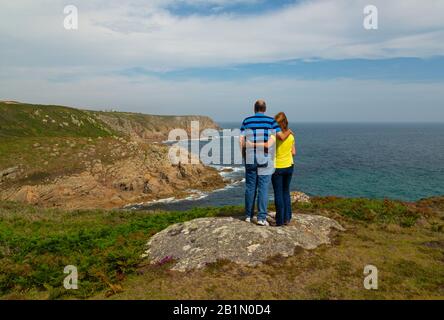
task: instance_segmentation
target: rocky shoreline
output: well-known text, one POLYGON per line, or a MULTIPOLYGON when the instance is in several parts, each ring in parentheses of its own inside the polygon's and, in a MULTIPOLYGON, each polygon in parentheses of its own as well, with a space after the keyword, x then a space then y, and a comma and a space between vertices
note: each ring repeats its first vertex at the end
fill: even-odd
POLYGON ((17 103, 13 107, 6 104, 0 105, 7 112, 22 112, 15 117, 27 118, 33 126, 25 136, 8 136, 1 141, 12 151, 0 159, 0 200, 17 201, 44 207, 55 207, 65 209, 108 209, 121 208, 130 204, 152 201, 169 197, 184 198, 190 194, 190 190, 197 190, 207 192, 222 188, 227 184, 216 169, 199 164, 172 164, 168 158, 169 147, 162 143, 168 136, 168 132, 173 128, 181 128, 189 132, 191 121, 199 121, 201 131, 210 128, 219 129, 218 125, 209 118, 200 116, 154 116, 128 113, 83 111, 71 108, 21 104, 17 103), (48 137, 27 137, 37 131, 45 133, 51 129, 54 136, 48 137), (78 132, 84 130, 84 137, 75 137, 78 132), (72 126, 78 128, 73 133, 72 126))
POLYGON ((150 168, 153 162, 149 164, 138 157, 120 161, 112 165, 103 165, 99 162, 94 162, 92 166, 87 170, 77 174, 58 177, 49 183, 33 185, 26 185, 1 191, 2 200, 20 201, 25 203, 47 207, 57 207, 65 209, 89 209, 102 208, 106 209, 121 208, 130 204, 151 201, 168 197, 186 197, 192 189, 210 191, 223 187, 225 183, 217 170, 201 165, 165 166, 160 166, 154 169, 150 168))

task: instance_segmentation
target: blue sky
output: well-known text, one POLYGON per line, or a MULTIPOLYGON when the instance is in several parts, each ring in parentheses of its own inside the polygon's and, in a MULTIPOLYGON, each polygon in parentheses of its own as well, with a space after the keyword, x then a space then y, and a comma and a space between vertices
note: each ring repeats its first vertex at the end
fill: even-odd
POLYGON ((68 105, 93 109, 111 109, 158 114, 205 114, 221 121, 236 121, 249 114, 255 99, 267 99, 271 114, 285 110, 290 117, 299 121, 444 121, 444 0, 375 0, 371 2, 378 8, 379 30, 364 30, 363 25, 363 9, 369 2, 362 0, 147 0, 113 0, 69 1, 78 8, 79 30, 69 31, 63 28, 65 0, 19 0, 0 3, 0 99, 68 105))
POLYGON ((279 9, 302 1, 290 0, 277 0, 269 1, 265 0, 239 1, 234 1, 229 2, 227 1, 216 2, 218 1, 211 1, 191 2, 183 1, 172 3, 166 7, 172 13, 180 16, 197 15, 231 14, 229 13, 240 14, 256 14, 279 9))
POLYGON ((119 74, 129 77, 154 76, 164 79, 175 80, 182 80, 192 78, 211 80, 222 80, 245 79, 253 77, 274 77, 313 80, 322 80, 344 78, 367 80, 389 80, 403 82, 425 82, 444 81, 444 57, 434 57, 425 59, 417 58, 396 58, 372 60, 366 59, 326 60, 314 60, 310 61, 298 60, 283 61, 272 63, 257 63, 209 68, 189 68, 160 72, 153 72, 142 67, 135 67, 120 71, 119 74))

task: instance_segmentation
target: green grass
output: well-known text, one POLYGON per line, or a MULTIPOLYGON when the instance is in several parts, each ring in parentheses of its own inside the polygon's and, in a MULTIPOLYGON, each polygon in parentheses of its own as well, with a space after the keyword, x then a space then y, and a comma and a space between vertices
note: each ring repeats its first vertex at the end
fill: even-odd
POLYGON ((322 246, 312 251, 296 250, 293 256, 287 258, 277 255, 262 265, 253 267, 240 266, 228 261, 219 261, 210 265, 203 269, 182 273, 168 271, 168 266, 140 265, 137 274, 130 275, 122 284, 121 291, 109 297, 103 292, 93 298, 131 299, 323 299, 444 299, 444 233, 435 231, 432 224, 443 220, 439 212, 425 210, 424 203, 433 203, 434 207, 442 207, 444 199, 424 200, 414 204, 366 199, 337 199, 329 197, 314 199, 312 205, 295 205, 295 212, 320 214, 336 218, 348 231, 337 234, 332 245, 322 246), (378 267, 379 281, 379 290, 366 290, 363 285, 363 269, 368 263, 378 267), (419 217, 415 224, 408 226, 403 223, 405 210, 415 212, 419 217), (370 221, 357 212, 364 212, 370 207, 377 211, 381 209, 384 214, 377 215, 370 221))
POLYGON ((19 167, 20 169, 15 179, 5 180, 2 186, 4 188, 15 186, 39 184, 56 177, 72 174, 85 170, 88 163, 99 160, 104 164, 111 164, 118 160, 129 157, 135 154, 136 150, 132 150, 127 144, 125 140, 119 140, 111 137, 97 138, 75 137, 10 137, 6 138, 2 138, 0 145, 0 171, 12 167, 19 167))
MULTIPOLYGON (((383 228, 375 224, 347 223, 348 231, 340 234, 336 237, 334 245, 320 247, 313 251, 299 250, 289 258, 277 257, 259 266, 247 267, 224 261, 213 264, 206 268, 185 273, 170 272, 166 266, 161 267, 148 265, 139 267, 138 274, 131 275, 122 284, 121 291, 107 298, 114 299, 249 299, 389 299, 444 299, 444 289, 443 249, 424 247, 425 242, 444 235, 415 227, 394 229, 383 228), (368 263, 378 267, 379 281, 379 290, 366 290, 363 285, 363 270, 368 263)), ((106 298, 107 293, 101 293, 93 297, 100 299, 106 298)))
POLYGON ((124 276, 134 271, 140 260, 144 245, 150 236, 171 224, 207 216, 223 215, 225 211, 221 209, 197 209, 186 212, 154 213, 150 212, 110 211, 78 211, 68 212, 46 209, 41 209, 9 202, 0 202, 0 271, 0 294, 26 291, 30 289, 43 290, 50 290, 52 295, 56 292, 67 292, 60 289, 64 278, 63 268, 67 265, 77 265, 82 283, 80 290, 74 291, 74 295, 80 298, 85 298, 122 280, 124 276))
MULTIPOLYGON (((122 112, 104 112, 83 110, 62 106, 4 102, 0 102, 0 171, 12 168, 18 167, 13 176, 0 183, 0 189, 5 189, 26 184, 35 184, 44 183, 56 177, 73 174, 83 171, 93 160, 100 160, 104 164, 110 164, 116 161, 133 156, 140 151, 146 154, 153 152, 152 145, 140 142, 136 147, 129 145, 130 136, 139 135, 147 140, 163 140, 172 128, 189 128, 191 120, 196 119, 196 116, 184 117, 148 115, 122 112)), ((197 117, 207 123, 212 123, 212 120, 206 117, 197 117)))
POLYGON ((251 268, 238 266, 226 261, 221 261, 201 270, 193 271, 185 274, 170 272, 167 266, 151 266, 141 258, 146 243, 152 235, 172 224, 202 217, 217 216, 240 216, 243 212, 242 207, 204 208, 181 212, 158 212, 114 210, 65 211, 52 209, 45 209, 9 202, 0 202, 0 296, 7 298, 37 298, 42 299, 83 298, 152 299, 235 299, 239 298, 256 299, 336 299, 355 298, 378 299, 433 298, 444 296, 444 281, 443 254, 444 233, 433 226, 443 222, 441 211, 428 211, 425 203, 432 203, 435 208, 442 208, 443 198, 411 204, 387 200, 326 198, 314 198, 311 204, 299 204, 294 206, 295 212, 320 214, 333 217, 346 227, 347 231, 339 235, 332 246, 324 246, 313 251, 297 250, 294 257, 286 258, 276 256, 262 266, 251 268), (367 264, 375 264, 381 272, 381 287, 376 293, 362 289, 362 269, 367 264), (62 271, 66 265, 76 265, 79 272, 79 290, 65 290, 62 285, 65 275, 62 271), (406 223, 406 217, 417 217, 412 222, 406 223), (369 219, 368 210, 372 213, 369 219))
POLYGON ((0 102, 0 137, 98 137, 100 136, 105 137, 115 134, 112 130, 103 123, 95 118, 91 112, 62 106, 26 104, 21 103, 11 104, 0 102))
POLYGON ((412 226, 420 216, 420 209, 407 206, 406 204, 399 201, 374 199, 356 198, 322 197, 312 198, 311 203, 298 204, 298 208, 312 211, 325 210, 358 220, 367 222, 388 223, 397 223, 404 227, 412 226))
POLYGON ((218 127, 208 116, 183 116, 149 115, 139 113, 119 112, 91 111, 62 106, 4 102, 0 102, 0 138, 11 137, 103 137, 114 135, 139 135, 146 139, 165 139, 169 131, 176 128, 190 129, 191 121, 198 120, 201 126, 218 127))

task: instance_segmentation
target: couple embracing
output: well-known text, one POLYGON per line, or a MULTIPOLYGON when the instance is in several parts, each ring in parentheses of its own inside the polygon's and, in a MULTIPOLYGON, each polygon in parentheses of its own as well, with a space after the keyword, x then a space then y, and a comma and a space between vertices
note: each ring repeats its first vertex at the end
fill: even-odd
POLYGON ((270 181, 273 185, 276 213, 276 226, 282 226, 287 224, 291 221, 292 215, 290 192, 290 185, 294 168, 293 158, 296 153, 295 140, 294 134, 288 127, 288 121, 285 113, 281 112, 277 114, 274 118, 265 115, 266 109, 266 103, 262 99, 255 102, 254 111, 254 115, 246 118, 242 123, 240 141, 245 164, 246 176, 245 205, 246 221, 251 222, 253 217, 256 199, 257 198, 258 215, 257 220, 258 225, 265 226, 269 225, 267 221, 268 193, 270 181))

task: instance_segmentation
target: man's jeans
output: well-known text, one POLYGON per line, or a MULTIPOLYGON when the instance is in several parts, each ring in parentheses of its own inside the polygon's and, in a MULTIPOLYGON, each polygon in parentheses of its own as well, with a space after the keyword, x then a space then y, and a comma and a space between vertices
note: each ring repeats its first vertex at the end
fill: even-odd
POLYGON ((291 201, 290 192, 290 187, 291 181, 293 174, 294 166, 292 166, 287 168, 277 169, 276 170, 272 177, 272 182, 274 190, 274 194, 276 211, 276 225, 280 226, 291 221, 292 215, 291 201))
POLYGON ((271 179, 271 175, 258 175, 258 169, 260 169, 257 164, 245 164, 246 172, 246 180, 245 203, 245 207, 246 217, 252 218, 254 213, 254 207, 256 196, 257 194, 258 202, 257 200, 258 208, 258 221, 266 220, 267 215, 268 201, 268 192, 269 186, 271 179))

